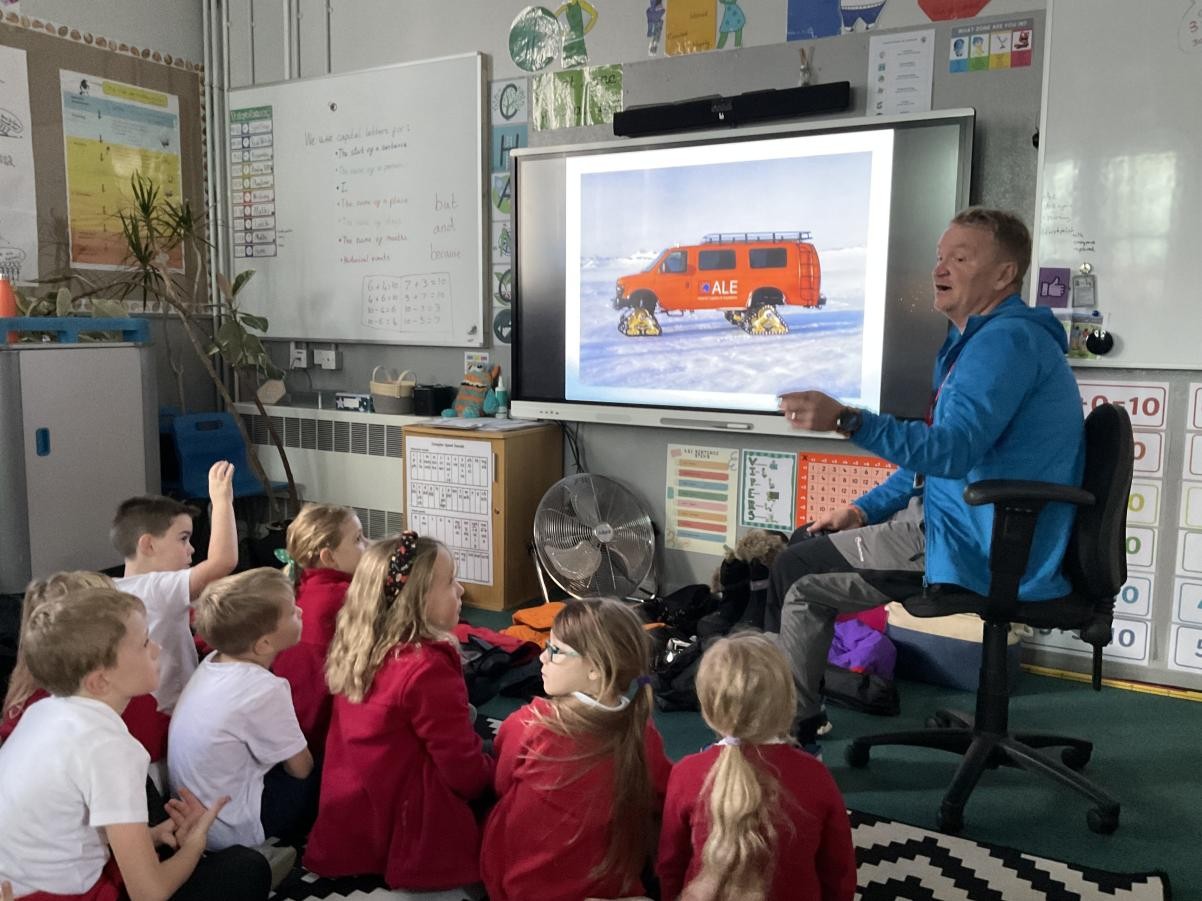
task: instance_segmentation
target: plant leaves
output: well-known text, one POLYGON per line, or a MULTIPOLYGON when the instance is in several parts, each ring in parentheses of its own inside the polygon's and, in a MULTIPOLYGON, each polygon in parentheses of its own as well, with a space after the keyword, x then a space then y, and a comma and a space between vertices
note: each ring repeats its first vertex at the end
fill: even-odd
POLYGON ((92 315, 96 318, 122 318, 126 316, 127 312, 125 306, 122 302, 110 299, 96 298, 92 302, 92 315))
MULTIPOLYGON (((256 272, 252 268, 241 272, 236 276, 232 288, 231 295, 235 297, 256 272)), ((266 330, 266 325, 263 325, 262 330, 266 330)))
POLYGON ((55 296, 55 315, 61 317, 65 317, 70 315, 72 311, 72 299, 71 292, 65 287, 60 287, 55 296))
POLYGON ((234 289, 231 285, 227 277, 222 273, 217 273, 217 284, 220 291, 225 298, 232 300, 234 296, 234 289))
POLYGON ((267 331, 268 325, 268 320, 264 317, 240 312, 238 315, 245 327, 263 332, 267 331))

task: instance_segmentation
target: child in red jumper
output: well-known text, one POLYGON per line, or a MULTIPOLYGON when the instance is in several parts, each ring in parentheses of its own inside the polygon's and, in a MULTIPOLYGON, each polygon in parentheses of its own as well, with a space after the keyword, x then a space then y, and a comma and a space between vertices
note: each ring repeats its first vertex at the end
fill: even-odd
POLYGON ((357 566, 367 545, 359 518, 349 507, 330 505, 306 504, 288 529, 287 550, 295 566, 302 568, 296 595, 296 606, 303 611, 301 642, 279 654, 272 668, 273 672, 290 683, 296 716, 309 747, 316 757, 321 758, 333 703, 325 678, 326 655, 334 635, 336 619, 357 566))
POLYGON ((795 708, 795 691, 789 666, 779 649, 763 635, 745 632, 717 642, 703 656, 695 682, 703 719, 722 737, 716 745, 676 763, 669 782, 659 849, 658 868, 663 898, 691 901, 783 901, 800 897, 820 901, 851 901, 856 887, 856 865, 850 827, 843 800, 826 766, 794 745, 789 736, 795 708))
MULTIPOLYGON (((72 592, 88 588, 115 588, 112 579, 105 575, 86 571, 58 572, 45 579, 32 581, 29 585, 24 596, 21 618, 22 630, 28 623, 34 612, 47 602, 69 597, 72 592)), ((0 719, 0 742, 7 740, 30 705, 50 696, 31 674, 25 661, 23 648, 18 647, 17 658, 3 703, 0 719)), ((152 762, 165 759, 166 753, 165 743, 166 733, 160 728, 156 702, 153 695, 146 694, 131 699, 121 716, 132 736, 147 749, 152 762)))
POLYGON ((458 620, 463 589, 455 577, 454 562, 444 544, 409 531, 376 544, 366 551, 348 590, 327 659, 326 679, 335 699, 327 738, 317 817, 304 857, 305 868, 326 877, 360 874, 381 874, 391 889, 437 891, 464 887, 479 882, 479 829, 470 803, 489 791, 494 767, 471 723, 466 688, 458 648, 450 632, 458 620))
POLYGON ((495 787, 500 799, 486 823, 481 863, 482 875, 491 901, 578 901, 583 898, 642 894, 640 875, 653 853, 653 839, 671 766, 664 752, 662 738, 650 721, 649 650, 647 637, 637 616, 623 603, 608 599, 572 601, 555 617, 542 659, 543 685, 551 700, 537 700, 504 720, 494 743, 498 759, 495 787))

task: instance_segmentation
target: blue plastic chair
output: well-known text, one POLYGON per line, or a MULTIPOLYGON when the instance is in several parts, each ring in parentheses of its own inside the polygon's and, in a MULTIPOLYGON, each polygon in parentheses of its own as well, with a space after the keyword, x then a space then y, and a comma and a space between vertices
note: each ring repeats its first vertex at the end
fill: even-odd
MULTIPOLYGON (((249 466, 246 447, 232 414, 223 412, 177 415, 171 421, 179 464, 179 477, 180 493, 187 498, 208 497, 208 473, 214 463, 225 459, 235 466, 233 492, 235 498, 265 495, 263 487, 249 466)), ((272 482, 273 490, 286 490, 287 484, 283 482, 272 482)))

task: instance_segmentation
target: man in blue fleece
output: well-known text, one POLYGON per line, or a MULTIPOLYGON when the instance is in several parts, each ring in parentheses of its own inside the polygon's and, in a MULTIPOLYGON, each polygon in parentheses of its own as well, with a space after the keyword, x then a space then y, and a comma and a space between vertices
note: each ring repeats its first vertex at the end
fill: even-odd
MULTIPOLYGON (((900 468, 887 480, 848 506, 828 512, 797 532, 789 548, 778 556, 771 573, 765 630, 776 633, 791 661, 799 690, 799 742, 812 746, 823 720, 819 692, 836 616, 918 593, 925 584, 951 583, 987 595, 993 506, 969 507, 962 497, 966 484, 986 479, 1025 479, 1080 485, 1084 456, 1082 404, 1076 383, 1065 358, 1066 332, 1048 309, 1027 307, 1018 292, 1032 256, 1029 230, 1015 215, 996 210, 969 207, 955 217, 939 241, 933 273, 934 305, 953 325, 934 365, 931 407, 925 421, 908 421, 849 407, 819 391, 783 394, 779 408, 797 429, 837 432, 900 468)), ((1051 504, 1039 517, 1028 567, 1019 587, 1022 601, 1049 600, 1070 592, 1061 567, 1076 511, 1067 504, 1051 504)))

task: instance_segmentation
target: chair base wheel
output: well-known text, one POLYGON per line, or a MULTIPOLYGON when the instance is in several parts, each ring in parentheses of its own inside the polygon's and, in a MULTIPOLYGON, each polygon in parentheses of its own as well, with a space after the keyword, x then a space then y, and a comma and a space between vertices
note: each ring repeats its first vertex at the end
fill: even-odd
POLYGON ((957 834, 963 829, 963 813, 962 809, 958 809, 945 804, 940 807, 937 817, 937 827, 939 831, 948 834, 957 834))
POLYGON ((1090 809, 1087 813, 1087 824, 1089 829, 1096 834, 1107 835, 1114 833, 1119 826, 1119 812, 1117 808, 1097 807, 1090 809))
POLYGON ((855 768, 862 768, 866 767, 869 761, 870 750, 868 746, 862 745, 857 741, 853 741, 845 748, 845 760, 848 765, 855 768))

